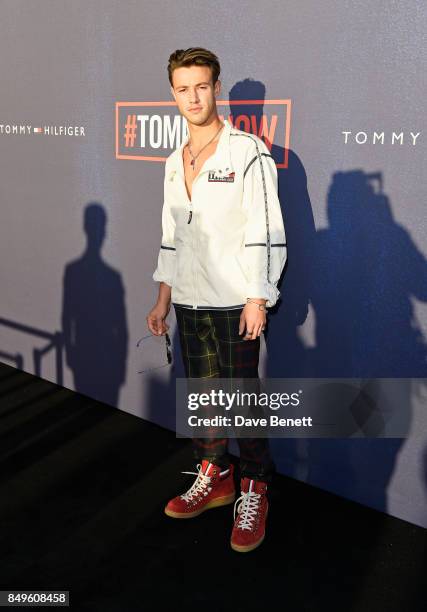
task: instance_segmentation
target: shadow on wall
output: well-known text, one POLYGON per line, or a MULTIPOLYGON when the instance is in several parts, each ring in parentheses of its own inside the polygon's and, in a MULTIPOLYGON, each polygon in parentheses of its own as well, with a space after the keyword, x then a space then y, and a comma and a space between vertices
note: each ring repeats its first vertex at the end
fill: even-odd
MULTIPOLYGON (((393 219, 389 199, 383 192, 382 173, 368 174, 360 170, 334 173, 329 190, 327 206, 329 226, 317 232, 310 278, 310 296, 316 320, 316 347, 310 351, 310 370, 313 376, 323 376, 375 378, 425 378, 427 374, 427 345, 415 316, 412 298, 427 301, 427 263, 405 229, 393 219)), ((323 487, 325 482, 348 497, 382 510, 387 511, 387 488, 404 438, 394 439, 335 440, 310 440, 306 446, 309 465, 308 481, 323 487)), ((406 399, 402 404, 407 435, 413 416, 412 393, 409 381, 401 380, 401 393, 406 399)))
POLYGON ((101 250, 106 234, 107 216, 104 208, 101 204, 94 202, 87 205, 84 212, 84 229, 87 239, 87 246, 81 257, 67 264, 64 272, 63 285, 62 324, 66 362, 73 374, 75 390, 113 406, 117 406, 120 387, 125 382, 128 345, 128 334, 125 303, 125 291, 120 274, 102 259, 101 250))
MULTIPOLYGON (((279 193, 287 237, 288 262, 279 285, 281 300, 270 312, 266 333, 267 359, 266 377, 360 377, 368 379, 378 377, 427 377, 427 344, 415 319, 411 298, 427 301, 427 263, 405 229, 394 221, 388 197, 383 192, 383 174, 366 174, 363 170, 335 173, 332 177, 327 204, 329 227, 316 231, 304 167, 299 157, 289 149, 288 169, 278 169, 279 193), (309 346, 302 340, 301 327, 307 320, 310 303, 315 322, 315 346, 309 346)), ((293 439, 271 440, 271 446, 278 471, 380 510, 387 510, 386 492, 403 439, 293 439)), ((236 84, 230 91, 230 100, 265 100, 264 83, 247 79, 236 84)), ((262 125, 263 105, 231 105, 232 123, 243 129, 235 120, 240 115, 253 117, 258 127, 262 125)), ((273 144, 270 150, 276 162, 284 159, 284 149, 273 144)), ((407 428, 411 421, 411 394, 407 385, 407 428)))

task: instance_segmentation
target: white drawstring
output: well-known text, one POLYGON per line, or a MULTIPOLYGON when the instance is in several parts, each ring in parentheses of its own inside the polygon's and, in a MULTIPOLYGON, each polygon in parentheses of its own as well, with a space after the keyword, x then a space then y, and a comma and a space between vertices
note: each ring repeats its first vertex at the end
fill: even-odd
MULTIPOLYGON (((211 477, 205 474, 201 471, 202 467, 201 463, 197 465, 198 472, 181 472, 184 474, 192 474, 197 476, 197 478, 190 489, 185 493, 180 496, 180 497, 187 502, 191 501, 193 497, 197 497, 201 492, 205 497, 213 488, 208 486, 211 481, 211 477)), ((206 471, 209 471, 210 463, 206 471)))
POLYGON ((252 486, 252 482, 248 492, 242 492, 242 495, 235 501, 234 510, 234 520, 236 519, 236 505, 241 502, 237 509, 237 511, 240 515, 240 519, 237 526, 240 529, 252 530, 252 523, 256 517, 258 510, 259 502, 261 495, 256 493, 251 490, 252 486))

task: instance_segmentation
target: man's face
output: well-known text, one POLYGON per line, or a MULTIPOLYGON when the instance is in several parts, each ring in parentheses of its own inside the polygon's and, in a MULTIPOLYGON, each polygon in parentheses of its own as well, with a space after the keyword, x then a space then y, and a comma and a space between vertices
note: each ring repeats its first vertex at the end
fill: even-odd
POLYGON ((216 100, 215 96, 219 95, 221 84, 219 80, 213 86, 211 70, 209 66, 199 66, 193 65, 186 67, 181 67, 174 70, 172 75, 173 85, 171 91, 180 112, 186 119, 190 123, 197 125, 203 125, 216 111, 216 100))

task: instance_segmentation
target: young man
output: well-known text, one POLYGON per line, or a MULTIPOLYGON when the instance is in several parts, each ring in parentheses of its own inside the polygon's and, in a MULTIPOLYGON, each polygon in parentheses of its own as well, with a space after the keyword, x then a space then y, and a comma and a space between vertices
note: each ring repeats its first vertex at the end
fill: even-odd
MULTIPOLYGON (((234 128, 228 120, 222 121, 217 114, 216 99, 221 89, 219 60, 211 51, 199 47, 174 51, 169 59, 168 71, 172 94, 182 115, 187 121, 189 136, 166 160, 162 220, 162 240, 153 279, 160 282, 157 303, 147 316, 147 324, 152 334, 163 335, 170 329, 166 319, 172 302, 175 310, 186 377, 258 378, 260 333, 265 329, 267 309, 275 304, 279 296, 277 285, 287 257, 285 232, 277 190, 277 169, 267 147, 259 137, 234 128)), ((231 545, 234 550, 246 552, 257 547, 264 538, 268 504, 266 494, 274 466, 269 454, 268 439, 238 439, 240 452, 241 494, 231 536, 231 545)), ((165 509, 167 515, 176 518, 192 518, 207 509, 235 502, 233 467, 227 455, 227 439, 193 438, 195 458, 199 461, 196 481, 189 490, 169 501, 165 509)))

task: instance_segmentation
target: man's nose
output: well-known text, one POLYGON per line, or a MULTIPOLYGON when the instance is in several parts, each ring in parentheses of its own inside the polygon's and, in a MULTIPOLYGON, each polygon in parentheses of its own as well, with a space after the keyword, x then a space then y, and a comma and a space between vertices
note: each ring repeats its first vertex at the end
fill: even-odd
POLYGON ((198 97, 197 90, 195 89, 193 90, 189 89, 189 99, 191 103, 199 102, 198 101, 198 97))

